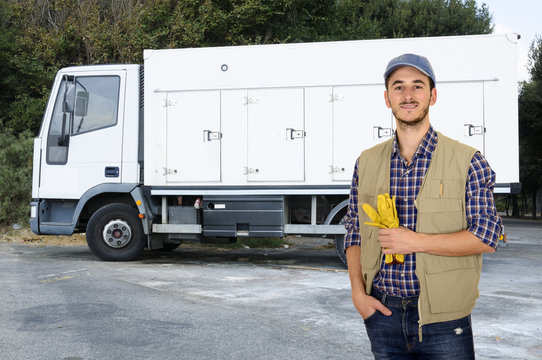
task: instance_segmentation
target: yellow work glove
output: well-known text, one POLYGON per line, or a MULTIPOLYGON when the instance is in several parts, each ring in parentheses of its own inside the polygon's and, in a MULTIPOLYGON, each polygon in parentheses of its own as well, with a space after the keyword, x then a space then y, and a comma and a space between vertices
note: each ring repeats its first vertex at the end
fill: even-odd
MULTIPOLYGON (((377 205, 378 213, 373 207, 368 204, 362 204, 362 208, 372 221, 373 222, 365 222, 366 225, 384 228, 399 228, 399 222, 395 202, 396 197, 390 198, 390 195, 386 193, 378 195, 377 200, 377 205)), ((385 265, 396 264, 404 264, 404 254, 385 254, 385 265)))

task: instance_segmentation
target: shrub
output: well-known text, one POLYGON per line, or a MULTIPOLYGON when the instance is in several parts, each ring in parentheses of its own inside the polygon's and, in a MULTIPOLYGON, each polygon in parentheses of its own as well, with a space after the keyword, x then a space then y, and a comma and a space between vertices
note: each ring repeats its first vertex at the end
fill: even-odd
POLYGON ((0 224, 9 225, 16 223, 27 225, 29 216, 29 204, 31 200, 33 144, 32 135, 28 132, 24 132, 16 136, 8 132, 0 132, 0 224))

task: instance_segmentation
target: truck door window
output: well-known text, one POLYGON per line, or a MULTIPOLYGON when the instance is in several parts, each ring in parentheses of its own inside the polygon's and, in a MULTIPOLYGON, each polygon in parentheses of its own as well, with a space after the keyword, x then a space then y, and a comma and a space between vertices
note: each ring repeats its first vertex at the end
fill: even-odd
POLYGON ((72 130, 71 134, 76 135, 116 125, 118 114, 118 107, 120 80, 119 76, 91 76, 87 77, 77 77, 75 81, 76 85, 75 90, 75 106, 72 130))
POLYGON ((46 159, 48 164, 62 165, 67 163, 70 135, 76 135, 116 125, 118 114, 118 104, 120 84, 120 76, 94 76, 82 77, 64 76, 56 99, 48 135, 46 159))
POLYGON ((73 77, 65 76, 61 83, 56 100, 47 139, 47 148, 46 159, 48 164, 65 164, 67 161, 69 141, 69 128, 71 123, 72 113, 66 105, 66 97, 71 95, 67 91, 70 87, 73 88, 73 77))

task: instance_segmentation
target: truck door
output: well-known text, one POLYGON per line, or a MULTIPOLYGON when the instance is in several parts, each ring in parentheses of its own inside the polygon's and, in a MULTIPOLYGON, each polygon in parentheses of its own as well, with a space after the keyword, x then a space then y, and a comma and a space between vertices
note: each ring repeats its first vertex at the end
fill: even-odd
POLYGON ((447 83, 437 84, 437 100, 434 106, 430 110, 429 114, 431 123, 436 130, 459 141, 475 148, 484 153, 485 130, 484 111, 484 96, 483 83, 479 82, 475 83, 462 83, 447 83))
POLYGON ((167 157, 166 161, 168 170, 166 177, 168 182, 190 182, 221 181, 221 138, 220 91, 192 91, 190 92, 173 92, 167 93, 167 157))
POLYGON ((56 96, 53 109, 46 112, 46 125, 42 130, 42 140, 41 173, 39 187, 39 198, 49 198, 78 199, 86 191, 92 187, 102 183, 119 183, 122 169, 121 164, 122 155, 124 107, 118 105, 124 102, 125 70, 115 71, 85 72, 64 75, 56 87, 56 96))
POLYGON ((247 91, 247 134, 248 138, 247 165, 245 171, 248 181, 303 181, 305 172, 304 165, 304 140, 305 136, 304 121, 304 92, 302 88, 282 89, 252 89, 247 91))
POLYGON ((358 86, 334 86, 331 98, 333 105, 332 135, 333 139, 333 163, 331 171, 333 180, 351 180, 354 164, 361 151, 388 139, 392 136, 393 115, 390 110, 386 107, 384 97, 384 87, 380 85, 362 85, 358 86))

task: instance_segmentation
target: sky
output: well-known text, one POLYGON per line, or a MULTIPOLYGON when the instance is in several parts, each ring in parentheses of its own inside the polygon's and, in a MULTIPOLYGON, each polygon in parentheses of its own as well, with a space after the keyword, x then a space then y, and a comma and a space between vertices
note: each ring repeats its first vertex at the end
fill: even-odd
POLYGON ((538 0, 476 0, 478 5, 485 3, 488 7, 490 14, 492 14, 494 27, 494 33, 499 34, 514 32, 520 34, 521 38, 518 42, 518 81, 529 81, 529 76, 527 68, 528 64, 528 54, 530 46, 536 35, 542 37, 542 1, 538 0))

